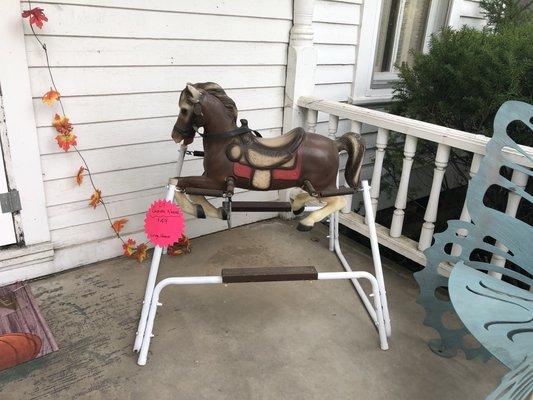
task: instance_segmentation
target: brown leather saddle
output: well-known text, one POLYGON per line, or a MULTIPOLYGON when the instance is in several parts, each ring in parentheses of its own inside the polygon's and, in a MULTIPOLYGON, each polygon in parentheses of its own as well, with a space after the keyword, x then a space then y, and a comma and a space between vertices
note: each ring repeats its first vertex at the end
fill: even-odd
MULTIPOLYGON (((227 147, 226 152, 228 159, 234 162, 234 170, 237 176, 250 178, 253 186, 258 189, 267 190, 270 186, 271 177, 274 170, 275 179, 283 179, 283 174, 275 173, 278 170, 295 170, 298 165, 298 151, 305 137, 306 133, 302 128, 296 128, 283 135, 272 138, 263 138, 254 136, 251 132, 235 137, 233 141, 227 147)), ((294 174, 289 174, 288 177, 294 177, 294 174)))

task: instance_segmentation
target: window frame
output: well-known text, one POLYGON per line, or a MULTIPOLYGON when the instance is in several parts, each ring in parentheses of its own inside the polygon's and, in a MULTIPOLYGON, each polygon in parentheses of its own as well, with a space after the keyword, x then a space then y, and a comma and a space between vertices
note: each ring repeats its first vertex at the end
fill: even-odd
MULTIPOLYGON (((374 65, 378 44, 380 23, 383 0, 364 0, 360 33, 354 77, 350 99, 350 103, 386 102, 392 100, 392 83, 399 78, 395 71, 374 73, 374 65)), ((423 47, 423 52, 427 52, 431 33, 436 32, 436 26, 438 7, 439 2, 444 0, 432 0, 430 6, 424 34, 423 47)), ((450 0, 445 25, 453 26, 458 7, 461 0, 450 0)), ((393 48, 393 56, 397 53, 399 36, 398 31, 401 24, 397 24, 396 29, 393 48)), ((398 18, 401 22, 405 0, 401 0, 398 18)))

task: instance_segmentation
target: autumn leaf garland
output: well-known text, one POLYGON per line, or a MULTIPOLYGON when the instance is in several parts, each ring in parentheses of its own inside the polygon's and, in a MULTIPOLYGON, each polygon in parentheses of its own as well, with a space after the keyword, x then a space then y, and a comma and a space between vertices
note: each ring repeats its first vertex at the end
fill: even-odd
POLYGON ((81 159, 84 165, 80 167, 75 176, 76 185, 80 186, 83 182, 84 174, 87 173, 94 191, 89 200, 89 206, 95 209, 100 203, 103 206, 108 220, 112 229, 116 235, 123 243, 123 255, 130 257, 135 258, 141 263, 147 256, 148 247, 146 243, 136 244, 135 240, 131 239, 125 240, 121 237, 120 232, 128 221, 127 217, 112 222, 101 192, 94 184, 90 170, 84 158, 76 147, 77 145, 77 137, 73 131, 74 129, 72 124, 65 114, 60 94, 55 85, 49 60, 46 45, 41 42, 33 29, 33 25, 41 29, 48 20, 42 8, 36 7, 22 12, 22 18, 29 18, 29 24, 35 38, 39 43, 45 52, 47 65, 53 87, 42 96, 42 102, 52 108, 59 101, 63 115, 55 114, 52 121, 52 125, 57 133, 55 139, 58 145, 63 151, 68 152, 72 146, 81 159))
POLYGON ((30 24, 30 25, 34 25, 34 24, 40 29, 42 29, 44 22, 47 22, 48 20, 44 13, 44 10, 38 7, 32 9, 23 11, 22 13, 22 17, 25 18, 29 18, 30 24))

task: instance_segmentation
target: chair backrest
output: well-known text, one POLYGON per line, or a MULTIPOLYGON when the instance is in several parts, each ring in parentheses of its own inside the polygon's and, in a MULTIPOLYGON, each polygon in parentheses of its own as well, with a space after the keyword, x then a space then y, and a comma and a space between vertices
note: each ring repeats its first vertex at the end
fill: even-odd
POLYGON ((533 228, 527 221, 523 221, 487 205, 486 198, 487 192, 494 185, 501 187, 508 193, 508 209, 511 202, 516 206, 519 201, 526 202, 530 210, 533 196, 527 192, 524 184, 532 175, 533 159, 508 135, 508 131, 515 121, 520 121, 528 127, 530 135, 533 131, 533 106, 523 102, 509 101, 501 106, 496 115, 494 123, 494 134, 487 146, 486 154, 480 164, 479 170, 469 183, 466 200, 471 222, 456 220, 448 221, 448 227, 445 231, 434 235, 434 244, 424 252, 428 261, 426 267, 414 275, 420 286, 420 294, 417 300, 426 310, 425 324, 438 331, 440 338, 430 341, 430 348, 437 353, 446 356, 454 356, 458 350, 462 350, 469 359, 478 356, 485 358, 491 357, 484 347, 471 348, 464 339, 470 333, 465 327, 453 328, 446 325, 443 319, 448 312, 455 312, 452 303, 437 297, 439 288, 448 288, 448 278, 439 273, 439 265, 443 264, 454 265, 461 261, 468 267, 478 270, 501 274, 511 278, 517 285, 525 288, 533 286, 533 228), (513 149, 525 157, 526 162, 519 165, 510 158, 508 149, 513 149), (493 255, 489 260, 481 261, 475 256, 481 252, 493 255), (456 251, 450 251, 453 245, 456 251))

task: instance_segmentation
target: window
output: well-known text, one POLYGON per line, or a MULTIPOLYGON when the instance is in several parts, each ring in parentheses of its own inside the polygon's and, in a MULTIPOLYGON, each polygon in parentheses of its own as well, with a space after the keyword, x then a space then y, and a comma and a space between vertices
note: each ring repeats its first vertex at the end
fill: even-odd
POLYGON ((418 51, 427 51, 430 36, 449 23, 450 8, 454 5, 454 0, 365 0, 363 12, 354 87, 351 98, 353 102, 366 102, 370 98, 385 100, 391 96, 391 83, 397 79, 397 72, 394 66, 398 64, 412 62, 411 50, 418 51))
POLYGON ((447 17, 450 0, 383 0, 382 3, 373 73, 372 88, 386 85, 396 78, 394 64, 408 63, 412 61, 411 50, 420 51, 426 50, 430 34, 436 32, 445 25, 447 17))

